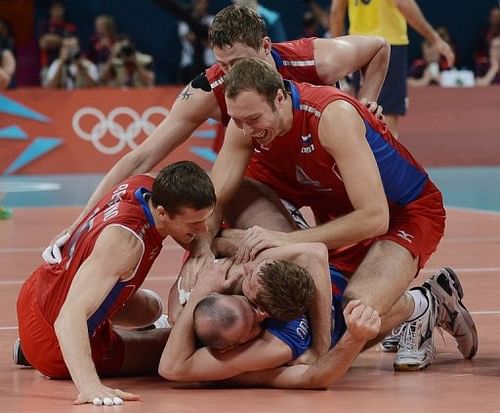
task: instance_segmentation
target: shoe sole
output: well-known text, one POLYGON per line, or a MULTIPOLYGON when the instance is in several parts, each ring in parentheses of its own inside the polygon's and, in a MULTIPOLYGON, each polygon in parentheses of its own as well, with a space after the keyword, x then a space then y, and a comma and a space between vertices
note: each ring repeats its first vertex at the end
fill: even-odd
POLYGON ((423 370, 430 366, 433 362, 429 362, 423 365, 417 364, 411 364, 405 363, 399 364, 393 363, 393 367, 395 371, 418 371, 423 370))
POLYGON ((384 352, 395 353, 398 351, 398 343, 384 343, 384 341, 381 345, 381 347, 384 352))
MULTIPOLYGON (((466 322, 468 326, 473 332, 473 345, 471 349, 468 354, 463 354, 464 358, 469 359, 473 358, 476 354, 478 349, 478 335, 476 327, 471 315, 468 310, 462 302, 464 294, 462 285, 457 275, 453 269, 449 267, 444 267, 444 269, 448 274, 452 281, 451 289, 452 287, 457 291, 459 298, 458 307, 463 318, 466 322)), ((442 286, 438 283, 437 278, 431 281, 431 292, 433 285, 438 286, 448 294, 450 293, 442 286)))

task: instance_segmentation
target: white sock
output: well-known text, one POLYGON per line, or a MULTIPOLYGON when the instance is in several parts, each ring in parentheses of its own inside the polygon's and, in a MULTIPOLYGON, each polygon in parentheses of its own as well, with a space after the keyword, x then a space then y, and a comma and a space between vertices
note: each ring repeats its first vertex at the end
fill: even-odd
POLYGON ((425 295, 420 288, 414 288, 404 293, 411 297, 414 303, 414 308, 413 312, 407 320, 408 323, 422 316, 427 310, 429 306, 428 298, 425 295))
POLYGON ((158 320, 153 324, 155 327, 156 328, 170 328, 171 326, 168 320, 168 315, 166 314, 162 314, 158 320))

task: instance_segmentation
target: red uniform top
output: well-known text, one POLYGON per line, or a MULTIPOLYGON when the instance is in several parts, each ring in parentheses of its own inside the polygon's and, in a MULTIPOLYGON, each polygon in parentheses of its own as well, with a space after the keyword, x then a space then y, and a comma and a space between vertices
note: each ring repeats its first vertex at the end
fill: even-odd
MULTIPOLYGON (((269 147, 263 147, 254 141, 254 152, 249 164, 247 175, 266 184, 276 191, 280 197, 292 203, 297 207, 310 206, 320 222, 326 222, 354 211, 334 158, 323 148, 318 136, 318 126, 323 111, 328 104, 339 99, 347 101, 354 106, 363 119, 366 127, 366 139, 371 148, 379 169, 390 209, 391 219, 408 205, 423 196, 428 190, 429 177, 425 171, 402 145, 392 137, 385 124, 377 119, 358 101, 333 87, 317 86, 284 81, 291 94, 293 109, 293 124, 291 130, 285 135, 276 137, 269 147)), ((330 253, 331 262, 335 265, 335 253, 330 253)), ((343 270, 352 271, 352 266, 344 266, 343 270)))
MULTIPOLYGON (((283 78, 294 80, 300 82, 309 82, 315 84, 323 84, 318 75, 316 69, 316 63, 314 59, 314 49, 313 42, 316 38, 305 38, 297 40, 273 44, 271 51, 272 56, 275 62, 277 70, 281 74, 283 78)), ((219 64, 215 64, 206 70, 206 75, 220 108, 221 114, 221 122, 226 126, 230 119, 227 113, 227 109, 224 96, 224 91, 223 78, 224 74, 219 64)))
POLYGON ((159 234, 155 227, 152 215, 144 196, 151 191, 153 178, 142 175, 133 177, 117 186, 97 204, 96 208, 83 219, 66 244, 62 253, 62 263, 55 265, 44 264, 35 271, 31 277, 36 277, 35 288, 35 293, 39 309, 48 323, 52 326, 56 319, 65 300, 72 281, 81 265, 91 254, 97 239, 105 228, 111 226, 118 226, 127 230, 134 234, 143 245, 143 254, 135 270, 128 279, 118 281, 99 307, 89 318, 87 323, 89 335, 93 336, 101 324, 122 308, 125 302, 143 282, 151 266, 161 250, 164 237, 159 234))

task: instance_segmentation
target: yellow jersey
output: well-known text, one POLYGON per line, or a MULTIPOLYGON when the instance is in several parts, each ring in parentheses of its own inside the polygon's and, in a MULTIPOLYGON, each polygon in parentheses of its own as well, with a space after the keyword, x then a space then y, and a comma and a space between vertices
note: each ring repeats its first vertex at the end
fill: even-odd
POLYGON ((348 0, 348 12, 350 25, 349 34, 358 35, 376 35, 384 37, 391 45, 407 45, 409 42, 407 32, 407 24, 405 19, 398 9, 394 0, 348 0))

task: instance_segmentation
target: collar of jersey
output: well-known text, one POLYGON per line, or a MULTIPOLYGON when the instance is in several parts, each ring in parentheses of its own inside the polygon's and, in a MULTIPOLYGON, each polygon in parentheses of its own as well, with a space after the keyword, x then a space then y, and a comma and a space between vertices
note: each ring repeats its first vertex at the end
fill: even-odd
POLYGON ((271 54, 273 59, 274 60, 277 67, 277 68, 281 68, 283 65, 283 60, 279 52, 272 48, 271 50, 271 54))
POLYGON ((285 87, 286 90, 291 93, 292 103, 293 109, 296 110, 300 109, 300 93, 295 83, 289 80, 283 80, 285 87))
POLYGON ((151 194, 151 192, 145 188, 144 187, 140 187, 134 193, 135 197, 141 206, 148 221, 154 228, 155 225, 153 215, 145 198, 146 196, 151 194))

